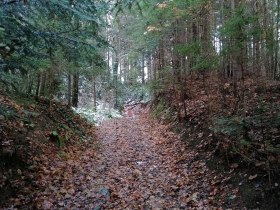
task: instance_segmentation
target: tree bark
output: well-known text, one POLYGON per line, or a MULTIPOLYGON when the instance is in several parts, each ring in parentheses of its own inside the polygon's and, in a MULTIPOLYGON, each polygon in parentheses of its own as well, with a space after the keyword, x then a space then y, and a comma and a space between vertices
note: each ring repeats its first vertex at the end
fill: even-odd
POLYGON ((274 65, 274 75, 279 76, 278 74, 279 74, 278 58, 279 52, 279 25, 280 19, 279 21, 280 17, 280 0, 277 0, 277 10, 276 27, 276 39, 275 39, 276 41, 275 46, 274 65))
POLYGON ((42 72, 40 72, 40 76, 38 77, 40 77, 39 81, 38 96, 44 96, 45 94, 46 78, 46 72, 44 71, 42 72))
POLYGON ((67 98, 68 106, 71 107, 72 105, 72 99, 71 101, 72 97, 72 75, 70 74, 68 74, 68 87, 67 98))
POLYGON ((117 92, 118 84, 118 71, 119 63, 119 59, 118 55, 116 55, 113 66, 113 82, 115 90, 115 97, 114 108, 116 109, 118 106, 118 90, 117 92))
POLYGON ((79 73, 74 73, 73 78, 72 96, 72 106, 74 107, 78 107, 78 103, 79 97, 78 99, 79 91, 79 73))
POLYGON ((96 79, 94 76, 93 81, 93 108, 96 113, 97 110, 97 100, 96 85, 96 79))
POLYGON ((142 53, 141 64, 141 82, 143 86, 145 83, 145 55, 146 54, 142 53))

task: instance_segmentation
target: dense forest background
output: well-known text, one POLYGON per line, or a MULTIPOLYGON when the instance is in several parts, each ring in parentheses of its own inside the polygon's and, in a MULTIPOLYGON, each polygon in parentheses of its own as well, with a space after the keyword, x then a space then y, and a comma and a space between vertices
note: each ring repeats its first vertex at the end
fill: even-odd
POLYGON ((160 0, 95 0, 3 0, 0 4, 0 89, 8 95, 16 94, 25 97, 33 96, 37 99, 49 99, 49 113, 53 110, 53 101, 59 101, 71 107, 81 107, 95 111, 100 103, 122 111, 125 104, 134 101, 149 102, 152 115, 163 122, 172 124, 175 131, 181 134, 182 139, 193 145, 199 144, 224 160, 230 166, 234 160, 238 160, 238 165, 262 171, 268 184, 267 191, 273 191, 277 197, 275 180, 279 177, 280 149, 280 99, 280 62, 280 0, 160 0))
POLYGON ((145 97, 145 91, 155 95, 170 91, 174 91, 181 102, 185 100, 189 90, 187 81, 190 76, 195 74, 202 78, 207 92, 207 86, 210 81, 217 79, 221 94, 225 97, 227 91, 232 92, 236 101, 236 107, 245 105, 246 82, 249 78, 258 84, 277 80, 279 76, 279 1, 252 1, 238 0, 226 1, 181 1, 93 1, 2 1, 1 6, 1 85, 7 91, 13 91, 40 96, 53 97, 66 101, 69 105, 78 106, 78 95, 85 90, 87 85, 91 88, 92 98, 100 97, 103 89, 107 98, 111 94, 116 106, 123 104, 123 98, 136 97, 145 97), (133 94, 132 87, 141 87, 133 94), (206 81, 211 73, 211 79, 206 81))

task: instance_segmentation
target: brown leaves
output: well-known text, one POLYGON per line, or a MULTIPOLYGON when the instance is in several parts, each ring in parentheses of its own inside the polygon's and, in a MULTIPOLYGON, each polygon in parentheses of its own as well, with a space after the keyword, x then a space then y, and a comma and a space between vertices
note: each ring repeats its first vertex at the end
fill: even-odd
MULTIPOLYGON (((75 196, 80 192, 84 192, 83 198, 86 198, 85 192, 87 188, 91 188, 93 184, 91 183, 94 178, 93 164, 88 164, 95 158, 96 152, 96 146, 92 140, 81 144, 74 143, 81 139, 82 135, 88 133, 87 139, 94 139, 94 133, 93 127, 86 124, 80 118, 76 117, 70 109, 59 103, 55 105, 55 109, 50 119, 48 111, 48 103, 43 99, 37 104, 22 105, 4 96, 0 92, 0 110, 8 110, 5 115, 0 115, 0 156, 1 161, 0 170, 0 197, 5 199, 3 203, 0 199, 0 209, 3 204, 5 208, 21 208, 54 209, 64 206, 72 207, 69 203, 76 199, 85 200, 75 196), (60 149, 53 143, 47 140, 53 130, 59 131, 59 136, 66 140, 66 136, 68 136, 67 144, 64 148, 60 149), (6 161, 3 158, 6 154, 10 154, 6 161), (5 197, 1 196, 5 193, 5 197), (79 183, 82 183, 80 187, 79 183)), ((90 195, 98 195, 94 191, 90 190, 90 195)), ((77 209, 78 205, 73 204, 77 209)), ((98 191, 97 187, 94 188, 98 191)))
POLYGON ((102 137, 101 151, 99 164, 105 164, 108 166, 102 170, 103 175, 102 182, 112 190, 112 197, 109 207, 123 209, 129 208, 134 209, 138 209, 142 207, 156 209, 187 208, 206 208, 210 205, 205 196, 208 190, 206 187, 209 179, 203 179, 207 174, 208 170, 204 161, 195 161, 191 165, 187 164, 190 161, 197 155, 185 149, 184 145, 180 140, 178 136, 173 133, 168 131, 168 126, 159 124, 146 118, 137 119, 136 117, 133 118, 119 119, 117 123, 113 121, 105 122, 98 132, 98 136, 102 137), (178 204, 177 200, 181 201, 178 204))
POLYGON ((37 208, 50 209, 61 207, 81 208, 86 205, 84 201, 89 199, 94 200, 98 200, 98 188, 94 186, 95 175, 94 166, 92 162, 94 157, 96 153, 96 149, 95 146, 86 148, 76 146, 68 147, 66 152, 72 156, 67 156, 63 155, 62 157, 58 155, 50 159, 48 155, 45 154, 35 159, 40 161, 37 167, 40 172, 37 182, 39 185, 44 186, 44 191, 38 191, 36 197, 37 208))
MULTIPOLYGON (((168 125, 161 125, 145 117, 139 118, 134 112, 126 118, 104 122, 102 126, 98 128, 97 135, 100 142, 96 144, 73 144, 59 150, 55 145, 47 141, 43 144, 35 143, 33 147, 41 149, 33 156, 32 166, 37 176, 33 178, 35 187, 28 189, 26 195, 13 200, 19 207, 24 206, 28 197, 34 208, 41 209, 138 209, 144 208, 149 209, 205 209, 214 208, 220 205, 217 200, 218 195, 223 192, 225 200, 229 190, 220 185, 225 184, 232 178, 229 174, 222 176, 215 176, 206 166, 205 161, 201 160, 198 152, 189 150, 176 134, 169 131, 168 125)), ((199 138, 206 138, 208 134, 200 131, 199 138)), ((17 170, 18 176, 25 177, 24 171, 17 170)), ((49 131, 41 133, 48 135, 49 131)))

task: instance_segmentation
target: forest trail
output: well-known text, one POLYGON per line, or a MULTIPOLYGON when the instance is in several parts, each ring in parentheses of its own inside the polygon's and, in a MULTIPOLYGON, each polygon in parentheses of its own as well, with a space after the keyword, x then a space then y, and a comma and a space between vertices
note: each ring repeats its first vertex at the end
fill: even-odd
MULTIPOLYGON (((65 126, 70 123, 72 130, 84 131, 86 135, 81 142, 77 136, 73 135, 77 140, 63 147, 58 147, 51 139, 41 140, 46 135, 54 135, 48 131, 55 128, 47 114, 48 106, 43 106, 43 101, 41 108, 32 109, 33 113, 43 113, 41 118, 36 117, 30 118, 30 123, 39 124, 28 137, 31 143, 26 147, 31 155, 26 165, 18 159, 13 166, 6 164, 11 168, 7 170, 2 169, 2 178, 9 181, 0 195, 3 209, 41 209, 45 210, 54 209, 89 209, 94 210, 113 209, 216 209, 235 198, 238 191, 232 189, 228 183, 231 177, 232 170, 228 172, 218 173, 207 168, 205 161, 206 153, 203 157, 201 152, 193 148, 188 148, 187 144, 183 142, 178 134, 173 133, 168 125, 160 123, 156 120, 152 119, 146 109, 142 110, 141 105, 132 105, 132 109, 127 109, 123 118, 117 118, 104 121, 100 126, 94 127, 84 123, 84 119, 78 118, 74 120, 73 113, 58 105, 52 115, 65 126), (45 124, 46 118, 49 126, 43 132, 41 125, 45 124), (73 120, 64 122, 65 116, 73 120), (10 192, 8 199, 2 196, 10 192)), ((18 111, 19 120, 6 125, 9 121, 5 121, 2 126, 19 127, 24 116, 18 111)), ((13 107, 15 103, 3 96, 2 101, 8 106, 13 107)), ((2 138, 8 138, 8 133, 2 138)))
POLYGON ((99 152, 97 156, 97 162, 99 178, 101 189, 108 189, 110 193, 110 201, 102 204, 106 209, 206 209, 210 209, 210 205, 207 192, 211 189, 207 183, 209 180, 206 176, 202 179, 205 174, 208 172, 204 162, 200 161, 194 161, 195 154, 186 151, 184 145, 174 133, 168 131, 167 126, 161 125, 151 120, 146 116, 136 116, 110 120, 103 123, 97 130, 97 136, 100 140, 99 152))

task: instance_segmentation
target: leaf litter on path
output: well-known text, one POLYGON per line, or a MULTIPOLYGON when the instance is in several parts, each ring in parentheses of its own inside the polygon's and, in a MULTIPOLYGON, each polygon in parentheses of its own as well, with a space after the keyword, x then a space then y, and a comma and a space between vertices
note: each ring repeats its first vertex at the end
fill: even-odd
POLYGON ((105 186, 109 187, 111 194, 110 202, 106 204, 108 209, 210 209, 215 208, 208 199, 211 189, 210 185, 211 179, 207 176, 208 170, 204 161, 193 161, 193 157, 197 155, 193 152, 186 152, 185 145, 181 141, 178 136, 168 130, 167 126, 156 123, 147 117, 140 117, 116 119, 104 122, 97 130, 97 135, 101 141, 99 157, 99 164, 107 166, 100 176, 105 186))
POLYGON ((77 145, 69 146, 55 156, 53 150, 47 149, 51 154, 43 153, 33 158, 37 164, 33 165, 38 172, 35 182, 37 189, 31 194, 35 208, 42 209, 164 209, 217 209, 218 205, 215 197, 219 188, 213 184, 214 173, 208 170, 204 161, 197 159, 199 154, 194 151, 188 150, 178 136, 169 130, 168 126, 160 124, 150 119, 147 115, 121 118, 103 122, 101 126, 96 128, 96 135, 99 142, 78 147, 77 145))

